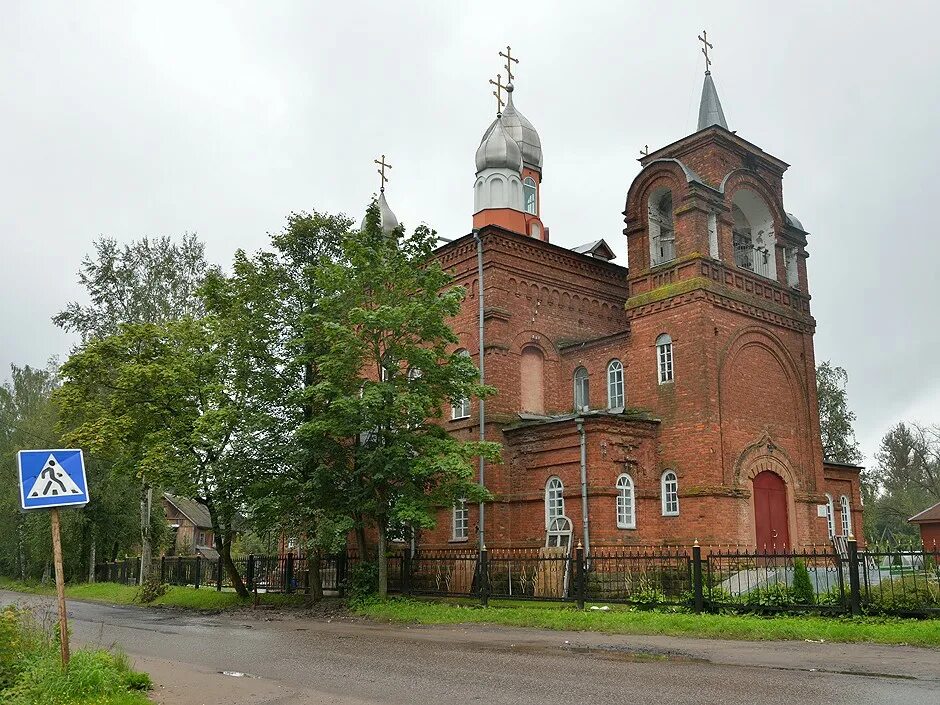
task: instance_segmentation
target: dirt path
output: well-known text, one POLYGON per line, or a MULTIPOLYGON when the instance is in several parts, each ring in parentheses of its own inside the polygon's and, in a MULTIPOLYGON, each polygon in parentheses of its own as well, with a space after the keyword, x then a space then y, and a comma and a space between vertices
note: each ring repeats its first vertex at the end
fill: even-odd
MULTIPOLYGON (((111 606, 70 601, 69 610, 76 641, 123 648, 159 684, 153 699, 165 705, 268 705, 398 703, 529 703, 569 705, 580 702, 751 705, 770 703, 940 703, 940 651, 900 646, 825 644, 801 642, 736 642, 649 636, 622 636, 481 626, 425 627, 377 624, 336 614, 315 617, 273 612, 204 615, 172 610, 111 606)), ((50 598, 28 597, 0 591, 0 603, 25 600, 44 609, 52 609, 50 598)))

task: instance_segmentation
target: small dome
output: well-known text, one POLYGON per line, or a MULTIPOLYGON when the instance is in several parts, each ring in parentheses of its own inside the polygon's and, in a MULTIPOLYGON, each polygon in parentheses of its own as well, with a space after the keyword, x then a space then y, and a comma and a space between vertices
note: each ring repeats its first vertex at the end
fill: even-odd
MULTIPOLYGON (((388 205, 383 189, 380 194, 377 200, 377 205, 379 210, 380 220, 380 225, 384 233, 390 233, 399 227, 399 221, 388 205)), ((366 219, 365 215, 360 225, 360 230, 365 228, 366 224, 366 219)))
POLYGON ((513 101, 513 87, 510 83, 507 87, 508 96, 507 104, 502 114, 503 123, 510 136, 516 141, 520 148, 524 165, 541 171, 543 158, 540 137, 531 122, 516 110, 513 101))
POLYGON ((520 174, 522 167, 522 154, 519 146, 509 134, 503 125, 502 118, 498 117, 487 130, 476 153, 475 161, 477 173, 489 168, 509 168, 520 174))

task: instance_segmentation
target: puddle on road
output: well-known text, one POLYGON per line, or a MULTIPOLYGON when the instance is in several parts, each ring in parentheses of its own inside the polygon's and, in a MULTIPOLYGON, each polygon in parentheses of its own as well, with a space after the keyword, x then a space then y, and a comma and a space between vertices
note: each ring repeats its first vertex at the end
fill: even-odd
POLYGON ((236 671, 218 671, 222 675, 238 678, 254 678, 256 677, 247 673, 236 671))

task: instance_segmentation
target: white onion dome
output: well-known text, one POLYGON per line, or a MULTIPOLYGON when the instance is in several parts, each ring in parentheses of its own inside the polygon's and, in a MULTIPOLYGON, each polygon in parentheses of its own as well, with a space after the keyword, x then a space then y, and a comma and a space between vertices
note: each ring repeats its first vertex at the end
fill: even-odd
POLYGON ((531 122, 516 110, 513 101, 513 85, 509 84, 507 88, 508 96, 506 106, 502 114, 503 123, 508 133, 518 144, 522 154, 522 158, 525 165, 537 170, 541 170, 543 158, 540 137, 531 122))
POLYGON ((520 174, 523 162, 520 147, 507 131, 501 117, 497 117, 485 133, 476 152, 475 160, 477 173, 493 168, 511 169, 520 174))
MULTIPOLYGON (((385 197, 384 190, 381 190, 377 201, 377 205, 379 210, 380 226, 383 232, 387 234, 392 232, 399 227, 399 221, 389 206, 385 197)), ((364 217, 359 230, 364 229, 366 225, 366 217, 364 217)))

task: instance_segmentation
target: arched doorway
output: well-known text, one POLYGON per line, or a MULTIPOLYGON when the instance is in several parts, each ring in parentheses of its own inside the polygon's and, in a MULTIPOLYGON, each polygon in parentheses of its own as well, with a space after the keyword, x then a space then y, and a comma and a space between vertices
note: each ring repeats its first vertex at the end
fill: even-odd
POLYGON ((787 494, 785 481, 777 474, 766 469, 755 476, 753 482, 753 493, 757 547, 762 550, 790 546, 787 504, 787 494))

